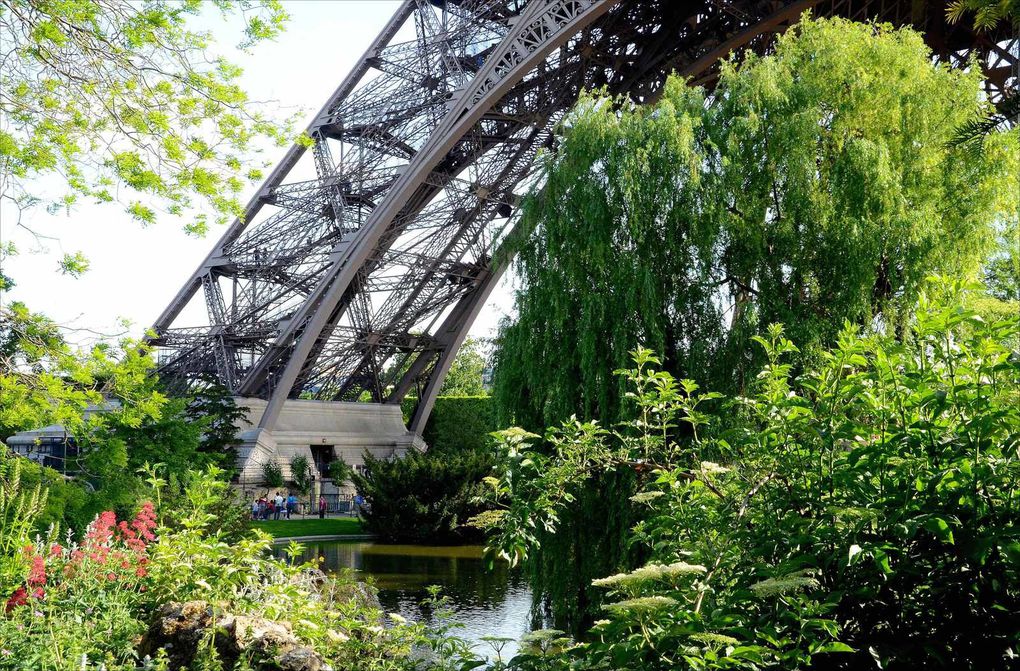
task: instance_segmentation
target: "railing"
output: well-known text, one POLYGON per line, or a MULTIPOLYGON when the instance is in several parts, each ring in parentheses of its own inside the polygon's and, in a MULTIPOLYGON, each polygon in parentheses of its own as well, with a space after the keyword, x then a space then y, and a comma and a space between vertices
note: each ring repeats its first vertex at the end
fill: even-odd
MULTIPOLYGON (((339 492, 320 494, 326 501, 326 514, 334 516, 349 516, 356 517, 361 506, 357 503, 355 494, 339 492)), ((276 488, 268 488, 260 481, 240 481, 236 483, 246 504, 250 506, 252 501, 266 495, 267 489, 272 496, 276 491, 287 492, 286 487, 276 488)), ((298 507, 297 514, 315 516, 319 513, 318 501, 312 492, 306 495, 298 495, 298 507)))

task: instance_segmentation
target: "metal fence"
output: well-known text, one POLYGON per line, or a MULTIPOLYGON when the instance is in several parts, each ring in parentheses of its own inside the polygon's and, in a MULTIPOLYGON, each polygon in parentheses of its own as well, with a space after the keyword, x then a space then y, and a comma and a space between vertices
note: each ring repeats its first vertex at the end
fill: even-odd
MULTIPOLYGON (((355 500, 356 495, 351 493, 335 492, 321 494, 326 503, 326 514, 333 516, 357 516, 359 507, 355 500)), ((265 485, 257 481, 239 481, 235 483, 244 502, 250 506, 252 501, 266 495, 268 490, 265 485)), ((298 507, 297 514, 308 515, 319 515, 318 499, 311 493, 305 495, 298 495, 298 507)), ((269 495, 274 495, 277 490, 273 488, 268 488, 269 495)), ((285 487, 278 490, 282 492, 287 492, 285 487)))

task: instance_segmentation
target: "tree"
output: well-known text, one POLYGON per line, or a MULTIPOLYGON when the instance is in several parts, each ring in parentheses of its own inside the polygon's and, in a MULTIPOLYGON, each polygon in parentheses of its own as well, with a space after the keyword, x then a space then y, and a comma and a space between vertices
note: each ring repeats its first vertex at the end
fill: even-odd
POLYGON ((237 431, 242 421, 247 418, 248 410, 237 405, 231 392, 210 375, 203 381, 203 385, 191 393, 184 413, 186 420, 201 425, 201 430, 198 451, 208 457, 226 471, 232 470, 236 464, 237 431))
POLYGON ((483 380, 486 358, 482 351, 483 342, 475 338, 467 338, 457 353, 440 390, 439 395, 444 396, 481 396, 487 393, 483 380))
POLYGON ((164 404, 158 417, 150 418, 135 426, 116 421, 110 422, 104 440, 121 441, 127 450, 129 471, 134 472, 146 464, 163 463, 170 474, 182 474, 189 470, 203 470, 213 465, 228 472, 236 465, 237 423, 247 414, 246 410, 237 406, 227 390, 220 385, 211 383, 206 387, 194 390, 190 396, 171 398, 164 404))
POLYGON ((988 290, 989 294, 998 300, 1015 304, 1020 301, 1020 224, 1015 220, 1006 225, 1001 232, 999 238, 999 243, 995 251, 986 262, 983 271, 983 280, 988 290))
MULTIPOLYGON (((994 133, 1006 131, 1020 120, 1020 95, 1014 80, 1013 91, 1004 91, 996 109, 986 110, 963 123, 951 140, 951 144, 979 151, 983 148, 985 138, 994 133)), ((955 0, 946 7, 947 16, 950 23, 959 23, 966 15, 973 13, 974 28, 979 32, 989 32, 1002 23, 1010 24, 1015 33, 1020 30, 1020 2, 1016 0, 955 0)))
POLYGON ((933 273, 972 275, 993 241, 995 220, 1016 218, 1019 149, 1017 131, 995 136, 981 156, 946 145, 958 125, 988 105, 982 101, 980 74, 935 63, 920 34, 835 20, 804 21, 778 41, 774 55, 724 63, 714 96, 671 78, 657 104, 644 107, 595 95, 584 98, 562 124, 560 146, 545 160, 545 187, 526 201, 518 265, 522 288, 516 299, 518 318, 502 330, 496 358, 495 395, 504 418, 534 429, 577 413, 611 422, 618 414, 623 388, 610 372, 626 365, 627 351, 634 342, 645 342, 661 353, 668 371, 728 390, 741 390, 761 360, 749 340, 765 323, 782 322, 807 356, 833 339, 842 323, 902 323, 923 279, 933 273))
POLYGON ((148 354, 148 348, 130 340, 123 340, 118 346, 108 343, 97 344, 84 352, 75 351, 65 340, 58 325, 41 315, 30 312, 22 303, 15 302, 0 309, 0 434, 5 438, 20 431, 59 423, 84 446, 106 422, 114 418, 123 425, 134 426, 157 416, 166 398, 155 390, 148 377, 154 364, 148 354), (119 406, 107 412, 86 414, 86 409, 102 405, 108 399, 119 401, 119 406))
MULTIPOLYGON (((655 105, 639 106, 595 94, 582 99, 560 126, 560 144, 545 160, 545 187, 525 201, 518 261, 517 319, 500 330, 494 392, 501 419, 534 431, 576 414, 613 426, 625 405, 626 386, 612 371, 628 367, 628 351, 638 341, 661 353, 665 371, 730 394, 746 391, 765 356, 751 339, 770 323, 781 322, 800 350, 791 365, 806 366, 837 338, 844 323, 905 329, 923 279, 933 273, 975 277, 994 236, 994 222, 1015 217, 1020 154, 1017 131, 991 137, 980 155, 947 144, 959 124, 985 108, 978 69, 967 72, 936 63, 919 33, 835 20, 803 21, 780 38, 772 55, 725 62, 713 96, 673 77, 655 105)), ((632 519, 625 503, 635 487, 630 474, 614 471, 576 494, 585 505, 567 509, 556 536, 538 531, 542 549, 531 564, 536 591, 547 596, 562 625, 600 616, 596 599, 584 602, 592 579, 636 562, 625 542, 632 519)))
POLYGON ((947 15, 951 22, 955 23, 960 21, 968 14, 973 14, 974 27, 979 30, 986 31, 991 29, 1001 22, 1008 22, 1017 23, 1020 19, 1020 2, 1016 0, 953 0, 947 7, 947 15))
POLYGON ((283 487, 285 483, 281 467, 275 460, 268 460, 262 464, 261 472, 262 476, 262 485, 268 489, 278 489, 283 487))
MULTIPOLYGON (((213 211, 217 223, 244 212, 238 197, 246 182, 261 180, 261 170, 247 168, 244 159, 262 139, 282 144, 290 139, 290 124, 271 123, 236 83, 241 68, 209 54, 210 35, 188 27, 189 19, 210 6, 224 16, 240 13, 245 24, 242 48, 273 37, 282 29, 287 16, 279 0, 150 1, 140 4, 122 0, 82 0, 74 2, 4 0, 0 5, 0 57, 4 63, 0 87, 0 198, 20 211, 44 201, 52 211, 71 207, 82 197, 105 203, 123 196, 128 214, 144 224, 154 223, 158 215, 150 203, 157 200, 170 214, 183 214, 200 200, 213 211), (59 193, 40 193, 41 177, 55 177, 59 193)), ((64 271, 77 274, 87 266, 82 256, 72 254, 64 258, 64 271)), ((186 227, 195 234, 205 232, 208 216, 199 212, 186 227)))

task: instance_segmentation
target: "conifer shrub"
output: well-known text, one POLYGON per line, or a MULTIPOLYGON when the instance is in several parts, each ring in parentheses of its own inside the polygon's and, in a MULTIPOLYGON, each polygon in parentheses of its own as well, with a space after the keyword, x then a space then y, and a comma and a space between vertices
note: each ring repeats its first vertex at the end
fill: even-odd
POLYGON ((432 543, 461 543, 481 540, 478 528, 466 524, 468 520, 488 508, 483 499, 482 479, 491 473, 494 463, 494 452, 476 451, 411 452, 402 457, 383 459, 364 454, 364 473, 352 473, 351 478, 357 489, 365 498, 367 504, 361 513, 367 531, 389 541, 432 543))

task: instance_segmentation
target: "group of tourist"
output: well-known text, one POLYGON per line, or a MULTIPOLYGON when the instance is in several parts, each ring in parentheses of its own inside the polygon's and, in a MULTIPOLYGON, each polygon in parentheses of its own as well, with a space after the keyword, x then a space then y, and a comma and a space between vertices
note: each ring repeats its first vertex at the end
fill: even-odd
MULTIPOLYGON (((251 506, 251 520, 268 520, 291 519, 291 514, 301 514, 301 504, 297 496, 289 492, 284 496, 282 492, 277 492, 272 496, 267 495, 254 499, 251 506)), ((365 506, 365 499, 358 493, 352 499, 351 513, 358 514, 365 506)), ((325 496, 319 496, 317 511, 320 519, 324 519, 328 509, 328 505, 325 496)))
POLYGON ((297 496, 288 492, 286 497, 279 491, 273 496, 263 496, 256 499, 252 502, 251 514, 253 520, 280 520, 282 515, 285 519, 290 519, 292 514, 299 514, 299 504, 297 496))

